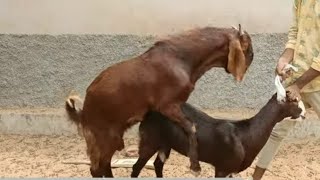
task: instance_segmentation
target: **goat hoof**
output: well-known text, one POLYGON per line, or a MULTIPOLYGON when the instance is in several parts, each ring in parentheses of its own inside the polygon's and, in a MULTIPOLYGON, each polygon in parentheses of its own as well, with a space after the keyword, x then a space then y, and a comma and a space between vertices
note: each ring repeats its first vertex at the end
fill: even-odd
POLYGON ((103 178, 104 174, 104 171, 101 169, 94 170, 91 168, 90 167, 90 172, 93 178, 103 178))
POLYGON ((191 170, 191 174, 195 177, 198 177, 200 175, 200 171, 195 171, 191 170))
POLYGON ((201 168, 199 162, 198 163, 194 162, 192 162, 190 168, 192 172, 199 172, 200 174, 201 168))
POLYGON ((191 164, 190 170, 191 168, 191 173, 194 177, 198 177, 200 175, 201 169, 200 164, 193 164, 192 166, 191 164))

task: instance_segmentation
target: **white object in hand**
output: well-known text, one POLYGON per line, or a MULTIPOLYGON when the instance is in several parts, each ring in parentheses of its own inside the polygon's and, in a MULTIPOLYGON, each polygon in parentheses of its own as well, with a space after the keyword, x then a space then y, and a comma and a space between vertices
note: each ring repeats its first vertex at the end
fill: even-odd
MULTIPOLYGON (((280 102, 284 102, 286 99, 286 91, 282 84, 282 81, 280 76, 278 74, 275 79, 275 83, 277 94, 277 100, 280 102)), ((296 121, 301 121, 302 118, 303 119, 305 119, 305 116, 306 110, 303 102, 300 100, 298 103, 299 108, 303 109, 302 110, 301 114, 300 114, 301 119, 300 119, 299 117, 296 121)), ((298 70, 297 68, 289 64, 285 66, 284 70, 288 71, 292 69, 293 71, 297 72, 298 70)))
MULTIPOLYGON (((277 75, 275 79, 275 84, 277 92, 277 100, 280 102, 285 100, 286 94, 285 88, 284 88, 282 84, 282 80, 281 76, 277 75)), ((288 64, 284 67, 285 72, 286 71, 290 71, 291 69, 296 72, 298 71, 298 68, 293 66, 294 65, 288 64)))

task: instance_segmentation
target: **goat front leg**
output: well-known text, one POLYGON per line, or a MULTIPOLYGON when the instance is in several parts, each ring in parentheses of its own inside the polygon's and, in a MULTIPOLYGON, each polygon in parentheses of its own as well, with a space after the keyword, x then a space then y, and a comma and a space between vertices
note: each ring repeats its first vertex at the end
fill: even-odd
POLYGON ((188 155, 190 159, 190 168, 192 172, 196 177, 200 174, 201 168, 198 159, 197 145, 196 130, 195 126, 183 113, 181 109, 180 104, 172 104, 166 106, 162 108, 160 108, 160 112, 164 115, 166 116, 172 121, 176 122, 179 126, 183 128, 186 133, 187 133, 189 141, 189 150, 188 155))

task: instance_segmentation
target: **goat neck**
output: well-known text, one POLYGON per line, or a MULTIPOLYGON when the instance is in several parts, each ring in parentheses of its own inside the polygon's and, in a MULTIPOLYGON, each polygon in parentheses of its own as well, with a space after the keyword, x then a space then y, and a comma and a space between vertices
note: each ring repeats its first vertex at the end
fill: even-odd
MULTIPOLYGON (((184 34, 173 36, 167 39, 165 39, 156 43, 156 46, 161 47, 162 50, 161 55, 163 57, 165 52, 168 56, 171 56, 175 58, 166 58, 170 61, 175 61, 175 68, 179 67, 185 71, 189 76, 192 83, 195 83, 205 72, 214 67, 222 67, 226 69, 228 62, 229 46, 230 36, 234 36, 239 31, 232 29, 217 28, 211 27, 206 28, 193 30, 184 34)), ((170 66, 171 62, 166 63, 166 67, 170 66)), ((160 58, 162 63, 165 58, 160 58)))
POLYGON ((243 145, 249 150, 250 149, 251 150, 250 155, 251 155, 253 159, 259 152, 263 147, 267 141, 271 133, 273 128, 276 124, 278 122, 286 118, 285 115, 284 111, 281 105, 277 102, 276 98, 272 98, 255 116, 247 120, 245 120, 244 124, 247 124, 242 128, 238 130, 243 132, 239 132, 239 135, 241 135, 243 145))

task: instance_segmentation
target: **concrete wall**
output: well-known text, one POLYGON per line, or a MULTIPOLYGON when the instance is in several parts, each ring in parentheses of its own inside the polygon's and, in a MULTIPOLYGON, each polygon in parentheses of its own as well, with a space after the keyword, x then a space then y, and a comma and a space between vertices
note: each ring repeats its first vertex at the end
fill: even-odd
MULTIPOLYGON (((85 89, 98 73, 105 68, 113 64, 128 58, 133 57, 147 49, 154 41, 153 36, 117 35, 60 35, 56 36, 48 35, 0 35, 0 60, 1 64, 0 71, 0 85, 1 89, 0 94, 0 107, 5 108, 62 108, 65 98, 71 90, 75 90, 79 92, 84 96, 85 89)), ((275 63, 283 47, 286 38, 286 34, 255 34, 253 37, 255 55, 254 60, 242 84, 234 82, 232 77, 219 69, 213 69, 204 75, 197 84, 196 88, 190 99, 191 102, 203 108, 258 108, 264 105, 274 91, 273 79, 275 63)))
MULTIPOLYGON (((218 69, 212 69, 201 78, 189 100, 193 104, 205 109, 235 109, 231 114, 239 118, 244 116, 235 112, 248 108, 254 110, 249 114, 254 114, 270 97, 274 93, 273 76, 275 64, 286 40, 286 33, 290 23, 292 0, 200 0, 97 0, 93 1, 81 0, 0 0, 0 133, 37 134, 76 134, 76 128, 66 120, 63 108, 65 98, 71 90, 77 90, 83 97, 86 88, 96 75, 105 68, 113 64, 137 55, 150 47, 155 40, 155 36, 176 32, 198 26, 228 26, 241 24, 248 32, 252 33, 255 55, 254 61, 248 72, 244 81, 240 84, 234 83, 231 76, 218 69)), ((300 130, 292 132, 297 137, 303 137, 311 135, 320 137, 320 131, 316 125, 318 121, 310 121, 301 125, 300 130)), ((135 135, 138 128, 134 127, 131 132, 135 135)))
POLYGON ((84 94, 85 88, 101 70, 113 64, 137 55, 147 49, 154 41, 154 36, 171 33, 196 26, 230 26, 240 24, 253 35, 255 59, 247 75, 247 79, 241 84, 235 84, 228 75, 221 71, 215 69, 208 72, 199 82, 189 101, 204 108, 259 108, 269 98, 273 91, 273 68, 286 39, 286 32, 290 23, 292 1, 264 0, 244 0, 240 1, 230 0, 202 0, 198 1, 190 0, 97 0, 93 1, 77 0, 27 0, 0 0, 0 9, 0 75, 0 108, 58 108, 62 107, 64 99, 72 88, 84 94))

